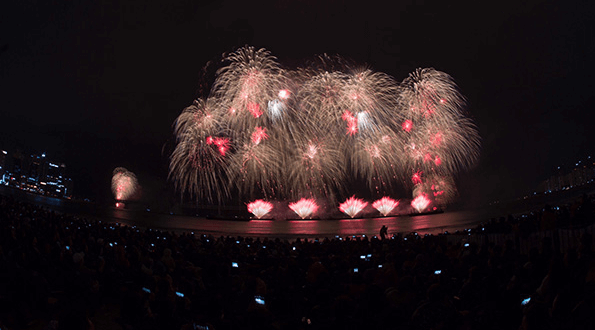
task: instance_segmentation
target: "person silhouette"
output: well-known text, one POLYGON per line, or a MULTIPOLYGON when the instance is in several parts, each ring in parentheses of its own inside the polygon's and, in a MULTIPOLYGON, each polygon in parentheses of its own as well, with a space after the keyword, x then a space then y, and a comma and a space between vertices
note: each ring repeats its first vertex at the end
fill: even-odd
POLYGON ((388 233, 388 228, 384 225, 383 225, 380 230, 380 235, 382 239, 382 240, 386 239, 387 233, 388 235, 387 231, 388 233))

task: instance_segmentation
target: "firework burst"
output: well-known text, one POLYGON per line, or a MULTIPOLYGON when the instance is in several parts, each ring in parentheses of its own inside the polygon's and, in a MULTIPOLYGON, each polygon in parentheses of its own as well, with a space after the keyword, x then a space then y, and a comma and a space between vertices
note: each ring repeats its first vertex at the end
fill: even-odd
POLYGON ((417 191, 416 196, 423 192, 438 203, 449 203, 454 195, 447 192, 455 174, 472 166, 479 156, 480 141, 475 124, 464 114, 465 102, 451 76, 433 69, 418 69, 401 83, 386 74, 349 64, 342 59, 322 56, 310 66, 293 71, 284 69, 267 50, 244 47, 224 57, 207 99, 199 99, 181 113, 175 123, 176 146, 171 156, 169 176, 180 192, 206 201, 223 203, 233 195, 252 200, 257 198, 274 199, 323 198, 333 202, 351 193, 346 190, 363 180, 371 191, 379 195, 391 193, 393 188, 403 185, 417 191))
POLYGON ((119 168, 114 169, 112 178, 111 187, 114 198, 118 201, 125 201, 133 198, 138 188, 138 183, 135 174, 122 167, 117 167, 119 168))

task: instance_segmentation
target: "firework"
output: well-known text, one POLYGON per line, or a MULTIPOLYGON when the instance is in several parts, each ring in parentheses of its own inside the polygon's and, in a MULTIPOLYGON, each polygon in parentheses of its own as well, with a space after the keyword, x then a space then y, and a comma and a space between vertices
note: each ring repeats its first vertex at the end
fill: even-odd
POLYGON ((261 200, 256 200, 252 202, 247 204, 248 213, 249 212, 253 214, 259 219, 260 219, 267 214, 273 209, 273 205, 269 202, 268 202, 261 200))
POLYGON ((295 212, 300 218, 305 219, 306 217, 310 217, 312 215, 318 210, 318 206, 315 201, 316 200, 303 198, 298 201, 294 203, 289 203, 289 208, 295 212))
POLYGON ((399 205, 399 201, 394 200, 389 197, 383 197, 383 198, 377 200, 371 205, 386 217, 393 209, 399 205))
POLYGON ((122 167, 117 167, 119 168, 114 169, 112 178, 111 187, 114 198, 118 201, 125 201, 133 198, 138 188, 138 183, 135 174, 122 167))
POLYGON ((412 200, 411 205, 416 211, 420 213, 426 209, 431 202, 427 195, 424 193, 422 193, 412 200))
POLYGON ((354 196, 353 196, 349 198, 344 202, 339 205, 339 210, 352 218, 353 218, 362 210, 366 207, 368 203, 361 199, 354 198, 356 197, 354 196))
POLYGON ((452 180, 455 174, 472 166, 479 156, 480 141, 475 124, 464 114, 465 100, 450 75, 431 69, 418 69, 400 83, 386 74, 359 67, 339 58, 321 57, 309 66, 292 71, 284 69, 267 50, 244 47, 224 56, 209 95, 196 101, 179 115, 174 126, 176 145, 171 157, 169 176, 183 196, 187 194, 200 200, 223 203, 233 195, 252 200, 259 198, 270 199, 324 198, 333 203, 352 192, 346 191, 357 183, 366 182, 368 189, 379 195, 390 194, 394 187, 403 186, 417 191, 414 196, 423 192, 438 203, 449 203, 455 195, 446 191, 455 190, 452 180))

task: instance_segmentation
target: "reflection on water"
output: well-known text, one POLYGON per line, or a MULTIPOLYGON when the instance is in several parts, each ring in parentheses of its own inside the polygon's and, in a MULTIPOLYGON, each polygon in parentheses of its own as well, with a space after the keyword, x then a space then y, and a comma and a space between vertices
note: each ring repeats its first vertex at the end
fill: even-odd
POLYGON ((135 225, 141 227, 149 227, 180 231, 178 230, 194 231, 219 235, 298 237, 331 237, 335 235, 346 236, 364 234, 370 236, 377 235, 383 225, 388 227, 388 234, 416 232, 421 234, 430 233, 436 234, 440 232, 473 227, 478 223, 489 218, 476 211, 461 211, 412 217, 406 216, 379 218, 333 220, 260 220, 244 221, 214 220, 188 216, 156 214, 149 212, 125 210, 113 208, 110 212, 113 220, 128 225, 135 225))
POLYGON ((435 234, 446 230, 450 231, 472 227, 478 223, 489 219, 494 216, 483 210, 446 212, 444 213, 412 217, 406 216, 335 220, 260 220, 244 221, 216 220, 200 218, 189 216, 158 214, 143 210, 132 210, 113 207, 103 207, 88 203, 82 203, 35 195, 12 189, 8 192, 0 188, 0 193, 12 195, 19 199, 68 213, 78 214, 82 216, 98 218, 120 223, 125 225, 176 231, 194 231, 216 235, 292 237, 331 237, 335 235, 346 236, 364 234, 370 236, 377 235, 383 225, 388 227, 388 234, 416 232, 421 234, 430 233, 435 234))

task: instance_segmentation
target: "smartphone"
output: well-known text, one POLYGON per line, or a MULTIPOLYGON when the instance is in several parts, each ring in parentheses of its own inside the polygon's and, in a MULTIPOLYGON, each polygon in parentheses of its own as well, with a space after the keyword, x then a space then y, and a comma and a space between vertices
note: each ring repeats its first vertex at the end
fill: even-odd
POLYGON ((260 305, 264 305, 265 303, 264 297, 260 296, 255 296, 255 298, 254 298, 256 303, 260 305))
POLYGON ((469 243, 465 243, 464 246, 464 247, 468 247, 471 245, 469 243))
POLYGON ((358 273, 359 269, 358 268, 354 268, 353 271, 354 273, 358 273))
POLYGON ((193 327, 196 330, 209 330, 209 326, 198 325, 195 323, 194 322, 193 327))

